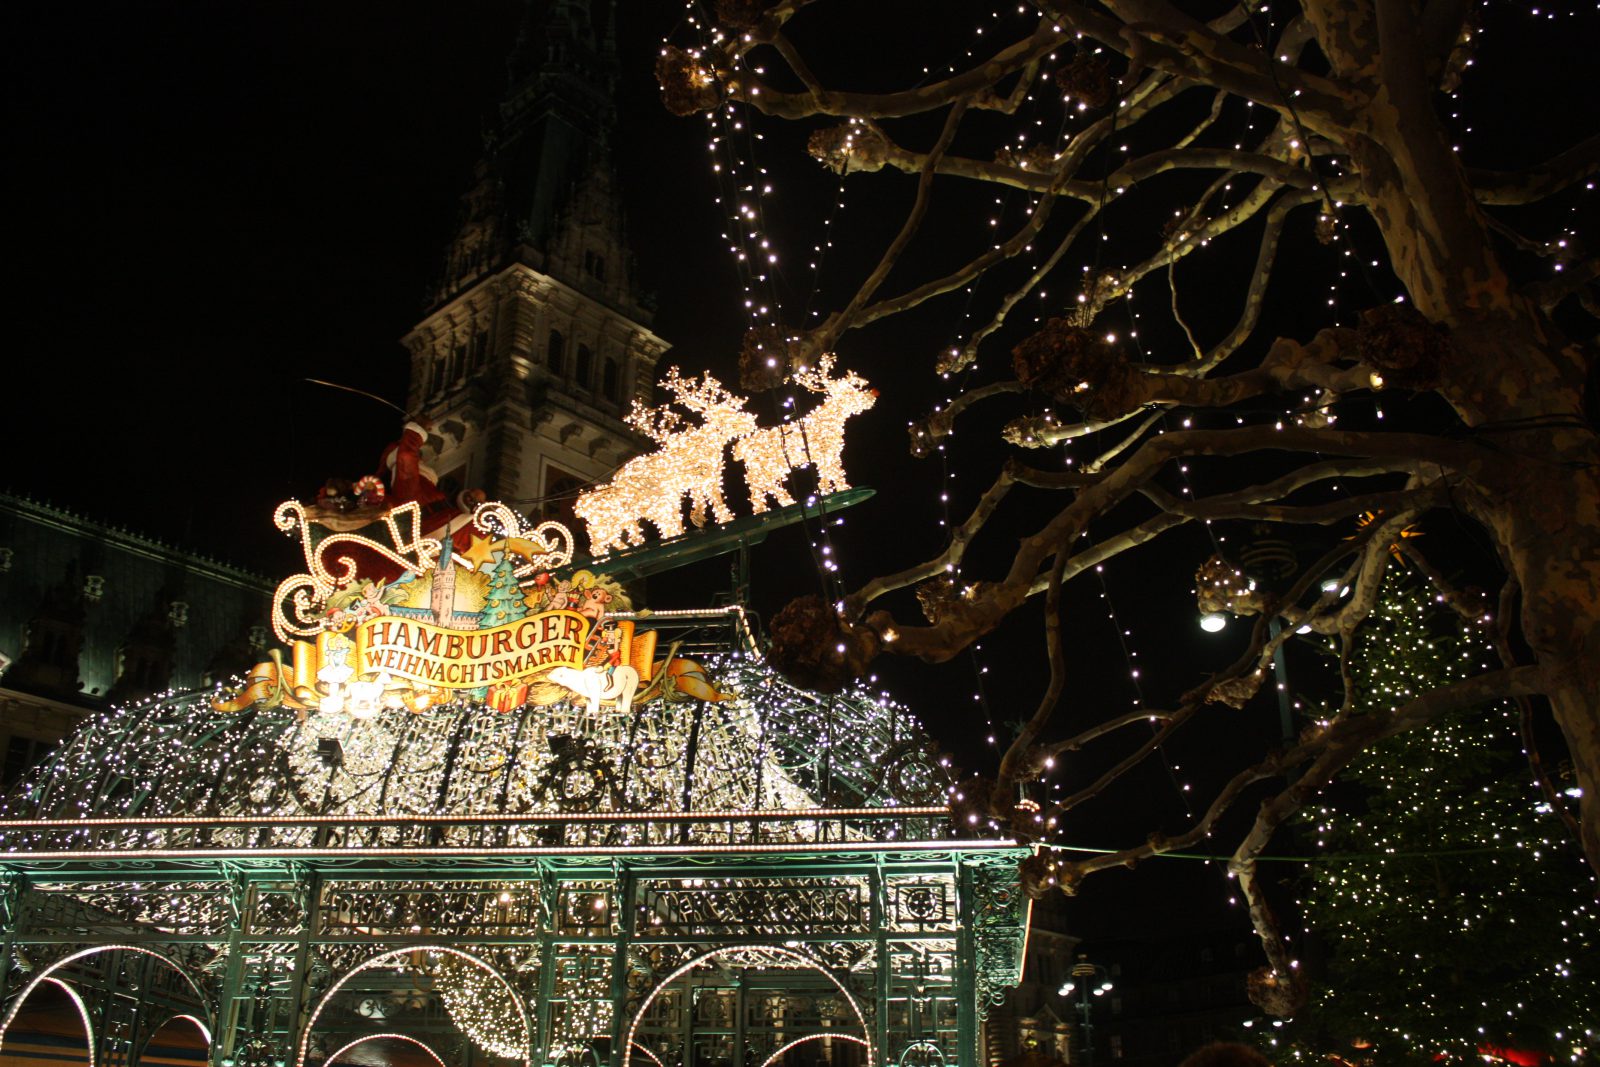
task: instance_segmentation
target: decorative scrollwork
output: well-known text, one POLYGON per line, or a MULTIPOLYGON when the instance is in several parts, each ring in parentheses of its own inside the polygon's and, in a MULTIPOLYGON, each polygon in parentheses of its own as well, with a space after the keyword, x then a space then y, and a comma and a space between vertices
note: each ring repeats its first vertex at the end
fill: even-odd
POLYGON ((555 801, 560 810, 572 812, 590 812, 598 809, 611 798, 613 774, 612 763, 583 738, 551 737, 550 746, 555 756, 545 772, 544 785, 546 795, 555 801))
POLYGON ((357 563, 350 555, 335 556, 331 569, 326 562, 329 552, 337 546, 348 545, 379 556, 398 567, 420 573, 436 566, 440 551, 438 542, 422 537, 420 505, 412 501, 384 513, 380 520, 389 535, 390 547, 357 533, 324 532, 319 536, 304 505, 295 499, 280 504, 272 516, 275 526, 284 533, 299 535, 307 571, 281 581, 274 595, 273 628, 280 641, 289 642, 292 636, 313 636, 325 628, 321 617, 329 596, 357 579, 357 563), (402 533, 402 525, 412 532, 402 533))
POLYGON ((570 563, 573 555, 574 539, 569 529, 560 523, 548 521, 532 526, 526 525, 523 518, 504 503, 490 502, 479 505, 473 514, 473 524, 482 533, 492 538, 527 542, 519 553, 524 561, 513 572, 519 577, 555 570, 570 563))
POLYGON ((950 783, 948 764, 932 744, 921 740, 906 740, 893 745, 885 751, 880 761, 881 777, 890 794, 900 803, 910 805, 927 805, 937 803, 945 797, 950 783))

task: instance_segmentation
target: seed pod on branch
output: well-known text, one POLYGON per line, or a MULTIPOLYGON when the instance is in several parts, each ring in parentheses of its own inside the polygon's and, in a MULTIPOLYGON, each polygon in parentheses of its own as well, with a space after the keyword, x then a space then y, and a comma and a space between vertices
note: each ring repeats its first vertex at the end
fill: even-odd
POLYGON ((1134 375, 1116 348, 1101 336, 1064 318, 1053 318, 1037 333, 1020 343, 1013 351, 1013 367, 1023 385, 1075 406, 1090 418, 1114 417, 1135 407, 1141 402, 1133 383, 1134 375))
POLYGON ((942 374, 952 374, 965 369, 977 358, 977 345, 970 341, 965 344, 941 350, 935 361, 935 372, 942 374))
POLYGON ((1451 346, 1445 333, 1409 304, 1388 304, 1364 312, 1358 332, 1359 349, 1362 361, 1380 372, 1386 385, 1410 390, 1425 391, 1438 387, 1442 365, 1451 354, 1451 346))
POLYGON ((713 108, 720 104, 724 97, 724 88, 715 70, 700 59, 680 48, 670 45, 663 48, 657 60, 655 73, 661 88, 663 104, 673 114, 682 117, 713 108))
POLYGON ((928 457, 947 435, 949 430, 949 419, 940 413, 934 413, 912 423, 908 429, 910 444, 910 455, 919 459, 928 457))
POLYGON ((1198 568, 1195 576, 1197 605, 1201 613, 1224 612, 1235 614, 1255 614, 1264 609, 1265 597, 1256 590, 1255 583, 1245 575, 1243 571, 1220 555, 1213 555, 1198 568))
POLYGON ((1459 33, 1445 62, 1438 90, 1445 93, 1453 93, 1459 88, 1462 77, 1474 59, 1484 14, 1475 6, 1468 6, 1463 18, 1459 33))
POLYGON ((1025 448, 1042 448, 1053 442, 1048 433, 1060 425, 1051 413, 1039 415, 1021 416, 1010 421, 1002 428, 1001 435, 1003 440, 1016 447, 1025 448))
POLYGON ((772 620, 769 661, 786 678, 800 687, 830 694, 840 692, 862 675, 881 649, 882 638, 870 627, 847 625, 836 610, 816 595, 791 600, 772 620))
POLYGON ((947 576, 941 576, 921 583, 916 588, 916 596, 923 614, 930 624, 937 625, 941 619, 949 616, 957 605, 960 595, 953 579, 947 576))
POLYGON ((719 25, 738 31, 748 30, 756 26, 772 5, 771 0, 716 0, 714 7, 715 18, 719 25))
POLYGON ((740 386, 749 392, 762 392, 778 387, 789 373, 804 362, 805 346, 803 340, 786 327, 779 325, 755 326, 745 332, 739 355, 740 386))
POLYGON ((1019 875, 1020 887, 1026 896, 1033 900, 1040 900, 1054 892, 1058 891, 1059 879, 1056 869, 1056 862, 1049 852, 1040 852, 1024 859, 1019 866, 1019 875))
POLYGON ((1213 686, 1206 696, 1206 703, 1220 703, 1235 709, 1242 709, 1258 693, 1266 673, 1259 669, 1241 676, 1223 681, 1213 686))
POLYGON ((808 141, 808 153, 835 173, 843 175, 858 172, 872 172, 880 170, 887 160, 888 144, 883 135, 871 124, 851 118, 847 123, 813 132, 808 141))
POLYGON ((1119 272, 1109 268, 1085 273, 1077 309, 1070 318, 1075 325, 1089 328, 1105 306, 1125 292, 1125 284, 1119 272))
POLYGON ((918 602, 924 616, 931 625, 946 623, 969 616, 986 584, 979 581, 962 586, 947 576, 940 576, 921 583, 915 588, 918 602))
POLYGON ((1104 57, 1088 53, 1079 53, 1073 60, 1055 72, 1053 78, 1065 97, 1095 109, 1104 108, 1111 102, 1115 93, 1116 83, 1108 63, 1104 57))
POLYGON ((1284 1018, 1292 1017, 1309 1002, 1309 991, 1307 982, 1297 970, 1282 974, 1269 967, 1261 967, 1250 973, 1247 979, 1247 994, 1250 1001, 1268 1014, 1284 1018))

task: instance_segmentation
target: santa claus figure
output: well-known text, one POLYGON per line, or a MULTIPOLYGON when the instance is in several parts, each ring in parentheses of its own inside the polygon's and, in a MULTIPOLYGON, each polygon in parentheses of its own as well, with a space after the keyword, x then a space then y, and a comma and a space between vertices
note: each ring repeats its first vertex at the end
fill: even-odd
POLYGON ((379 467, 388 484, 385 502, 391 509, 413 501, 420 506, 422 531, 430 537, 456 536, 458 548, 465 548, 471 532, 466 529, 475 510, 486 498, 482 490, 466 490, 452 499, 438 487, 438 474, 422 459, 430 429, 423 423, 408 420, 399 440, 386 447, 380 456, 379 467))
POLYGON ((438 474, 422 460, 422 451, 428 436, 428 429, 418 422, 408 421, 399 440, 386 447, 380 456, 379 467, 388 484, 386 499, 391 508, 410 502, 419 503, 426 521, 433 511, 451 506, 446 496, 437 486, 438 474))

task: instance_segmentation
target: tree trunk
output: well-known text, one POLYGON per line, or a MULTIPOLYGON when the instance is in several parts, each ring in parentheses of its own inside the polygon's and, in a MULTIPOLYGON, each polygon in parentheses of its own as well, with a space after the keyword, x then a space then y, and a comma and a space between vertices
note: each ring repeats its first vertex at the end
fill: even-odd
POLYGON ((1537 306, 1511 288, 1457 156, 1443 140, 1429 93, 1408 96, 1410 75, 1386 78, 1367 114, 1368 127, 1351 148, 1367 206, 1383 234, 1393 266, 1418 312, 1448 331, 1450 347, 1437 388, 1482 445, 1482 463, 1464 471, 1459 503, 1488 528, 1505 565, 1523 590, 1521 631, 1545 673, 1551 705, 1567 743, 1580 789, 1583 848, 1592 867, 1600 876, 1600 442, 1583 409, 1585 359, 1537 306))

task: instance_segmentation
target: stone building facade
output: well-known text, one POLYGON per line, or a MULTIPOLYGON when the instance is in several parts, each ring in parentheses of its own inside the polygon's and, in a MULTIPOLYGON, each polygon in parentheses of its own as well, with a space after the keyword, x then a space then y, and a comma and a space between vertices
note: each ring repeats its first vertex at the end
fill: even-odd
POLYGON ((264 577, 27 499, 0 494, 0 746, 4 759, 3 785, 9 785, 65 737, 85 715, 172 688, 195 688, 228 678, 255 663, 270 637, 264 622, 272 587, 264 577))

